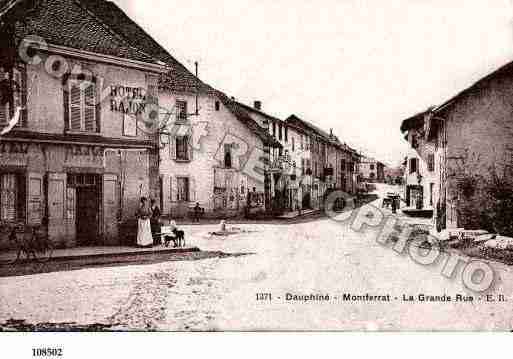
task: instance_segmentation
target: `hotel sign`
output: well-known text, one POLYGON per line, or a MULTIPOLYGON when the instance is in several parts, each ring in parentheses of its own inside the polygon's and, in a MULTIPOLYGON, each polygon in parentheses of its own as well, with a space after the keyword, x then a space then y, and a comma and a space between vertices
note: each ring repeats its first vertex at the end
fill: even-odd
POLYGON ((110 91, 110 103, 111 111, 116 112, 120 112, 126 114, 131 114, 138 115, 145 112, 146 104, 151 102, 145 89, 138 87, 130 87, 118 85, 112 85, 110 91))

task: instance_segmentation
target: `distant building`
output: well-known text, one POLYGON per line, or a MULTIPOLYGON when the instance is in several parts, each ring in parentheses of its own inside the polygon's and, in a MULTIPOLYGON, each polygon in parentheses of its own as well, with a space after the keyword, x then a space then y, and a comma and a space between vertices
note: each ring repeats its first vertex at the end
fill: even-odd
POLYGON ((362 181, 367 182, 378 182, 383 183, 385 180, 384 169, 385 165, 381 162, 373 158, 363 156, 359 163, 358 169, 359 175, 362 181))
POLYGON ((403 183, 404 179, 404 168, 401 164, 401 166, 393 167, 385 166, 384 171, 385 182, 391 184, 396 184, 398 185, 403 183))
POLYGON ((166 109, 173 109, 165 134, 161 135, 160 166, 162 189, 162 203, 163 213, 174 218, 188 216, 196 202, 204 209, 206 216, 225 217, 243 214, 247 210, 263 212, 269 208, 270 186, 266 185, 272 172, 273 155, 281 151, 281 145, 252 119, 249 109, 224 94, 206 85, 192 87, 188 90, 174 85, 172 74, 164 78, 161 83, 160 106, 166 109))

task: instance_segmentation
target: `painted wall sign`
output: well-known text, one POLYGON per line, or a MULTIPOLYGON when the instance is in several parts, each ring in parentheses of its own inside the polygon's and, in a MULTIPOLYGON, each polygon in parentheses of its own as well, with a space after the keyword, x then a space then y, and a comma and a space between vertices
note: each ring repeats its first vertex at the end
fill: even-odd
POLYGON ((110 93, 111 100, 110 98, 111 111, 116 112, 120 112, 126 114, 133 114, 137 115, 145 112, 147 102, 148 104, 147 92, 145 89, 137 87, 130 87, 118 85, 112 85, 110 93))
POLYGON ((10 153, 27 154, 29 146, 29 144, 28 143, 16 142, 0 142, 0 153, 10 153))

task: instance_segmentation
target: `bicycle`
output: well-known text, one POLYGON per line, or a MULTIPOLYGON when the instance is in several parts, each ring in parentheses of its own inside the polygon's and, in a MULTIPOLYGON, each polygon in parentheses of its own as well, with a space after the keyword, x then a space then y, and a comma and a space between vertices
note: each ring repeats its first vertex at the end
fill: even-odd
POLYGON ((15 259, 10 262, 12 264, 18 263, 22 258, 23 254, 26 258, 26 262, 32 258, 36 261, 43 263, 49 261, 52 256, 54 248, 52 243, 44 231, 41 226, 17 226, 12 229, 8 239, 13 242, 17 251, 15 259))

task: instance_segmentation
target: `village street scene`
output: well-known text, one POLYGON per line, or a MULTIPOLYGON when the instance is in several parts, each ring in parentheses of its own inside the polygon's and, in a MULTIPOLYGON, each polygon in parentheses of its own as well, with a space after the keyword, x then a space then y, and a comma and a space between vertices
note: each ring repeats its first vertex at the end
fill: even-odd
MULTIPOLYGON (((304 95, 310 88, 260 94, 244 84, 244 74, 232 76, 243 95, 202 78, 203 62, 218 60, 191 60, 178 45, 164 45, 162 34, 142 23, 143 15, 131 1, 83 0, 0 0, 0 331, 106 331, 427 330, 512 331, 513 286, 513 62, 505 62, 480 75, 459 73, 473 80, 447 97, 447 88, 435 88, 436 97, 403 105, 386 123, 377 116, 366 125, 348 117, 331 118, 285 104, 274 112, 275 101, 294 104, 288 97, 312 96, 312 106, 323 101, 319 93, 304 95)), ((363 107, 376 108, 387 101, 386 94, 374 103, 367 103, 361 92, 363 107)), ((261 81, 280 81, 276 73, 261 81)))

